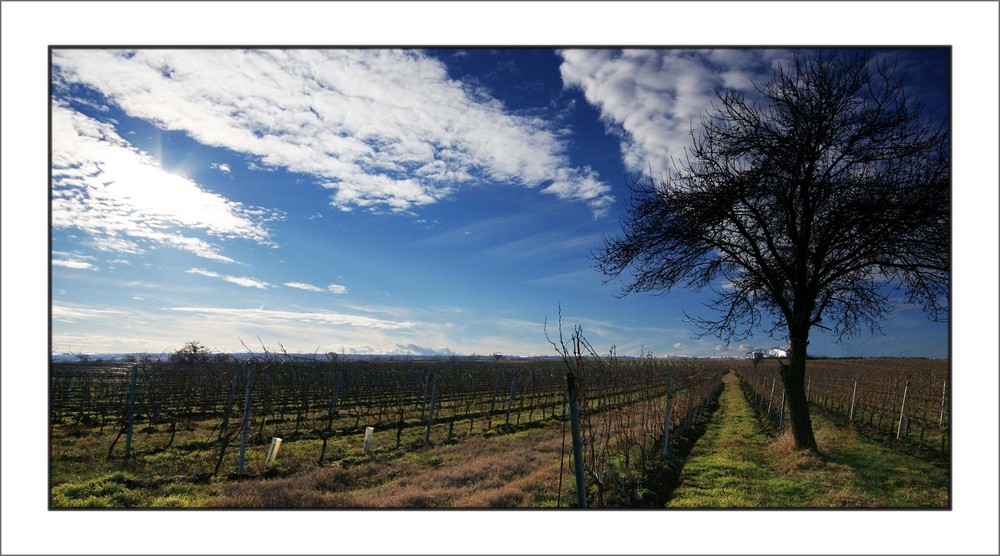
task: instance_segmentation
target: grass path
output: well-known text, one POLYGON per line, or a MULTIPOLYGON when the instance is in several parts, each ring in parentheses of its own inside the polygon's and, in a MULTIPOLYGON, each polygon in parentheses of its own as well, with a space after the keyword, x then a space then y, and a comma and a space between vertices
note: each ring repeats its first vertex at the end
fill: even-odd
POLYGON ((788 434, 773 441, 760 432, 753 410, 744 397, 734 373, 725 376, 725 388, 720 397, 720 405, 704 435, 694 447, 684 468, 681 483, 666 506, 678 508, 750 508, 845 507, 942 508, 947 506, 948 471, 859 436, 851 429, 838 427, 821 416, 813 415, 814 431, 822 456, 794 451, 788 434))

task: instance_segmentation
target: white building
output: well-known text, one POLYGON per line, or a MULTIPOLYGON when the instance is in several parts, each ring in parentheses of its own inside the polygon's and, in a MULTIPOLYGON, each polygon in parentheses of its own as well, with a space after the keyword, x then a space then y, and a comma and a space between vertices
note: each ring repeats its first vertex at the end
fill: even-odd
POLYGON ((782 348, 772 348, 769 350, 754 350, 747 353, 747 358, 753 359, 758 353, 761 357, 780 358, 787 358, 789 350, 782 348))

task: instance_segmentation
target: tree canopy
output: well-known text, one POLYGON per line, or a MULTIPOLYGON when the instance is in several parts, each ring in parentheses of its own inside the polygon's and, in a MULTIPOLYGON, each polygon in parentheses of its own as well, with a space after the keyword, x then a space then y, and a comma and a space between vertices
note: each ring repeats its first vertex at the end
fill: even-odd
POLYGON ((766 322, 774 322, 767 332, 790 340, 790 364, 781 372, 789 395, 793 434, 799 447, 815 448, 803 393, 794 399, 802 388, 809 331, 814 326, 833 331, 840 339, 863 331, 880 332, 883 320, 899 305, 890 295, 900 288, 907 302, 920 304, 933 320, 946 318, 950 263, 950 145, 947 123, 926 119, 920 103, 902 87, 902 69, 883 58, 871 59, 866 52, 797 52, 791 65, 777 70, 772 80, 757 87, 760 102, 734 90, 720 90, 711 110, 705 114, 686 154, 667 175, 635 179, 620 237, 605 238, 605 246, 595 254, 599 269, 609 277, 624 277, 623 294, 670 290, 675 287, 712 290, 713 317, 691 317, 706 331, 727 341, 745 339, 766 322))

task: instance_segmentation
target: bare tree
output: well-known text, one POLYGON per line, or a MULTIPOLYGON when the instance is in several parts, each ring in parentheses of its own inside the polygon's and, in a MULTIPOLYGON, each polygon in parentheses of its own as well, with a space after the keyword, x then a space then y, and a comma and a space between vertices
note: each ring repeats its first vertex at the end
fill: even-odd
POLYGON ((595 256, 604 275, 617 278, 630 271, 621 293, 668 291, 676 286, 695 289, 710 288, 714 294, 707 306, 716 312, 716 318, 692 318, 704 332, 728 341, 744 339, 759 327, 790 342, 789 364, 781 370, 796 448, 816 450, 804 388, 808 336, 813 326, 833 332, 840 339, 863 332, 881 333, 880 323, 898 305, 891 297, 898 288, 909 303, 920 304, 932 320, 946 319, 950 261, 950 145, 947 123, 932 123, 922 112, 921 104, 904 90, 897 62, 869 58, 867 53, 797 53, 789 68, 777 70, 772 80, 757 87, 763 102, 752 102, 739 92, 724 89, 702 121, 703 131, 694 133, 688 155, 663 177, 635 180, 621 237, 608 238, 595 256))
POLYGON ((191 366, 196 365, 203 365, 210 361, 211 357, 207 348, 197 341, 187 341, 185 345, 174 353, 170 355, 169 360, 171 363, 191 366))

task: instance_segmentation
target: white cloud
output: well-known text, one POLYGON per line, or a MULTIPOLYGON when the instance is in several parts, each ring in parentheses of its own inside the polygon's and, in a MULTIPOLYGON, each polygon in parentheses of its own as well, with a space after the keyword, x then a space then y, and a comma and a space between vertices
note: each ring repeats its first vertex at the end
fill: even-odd
POLYGON ((331 284, 327 286, 327 290, 334 294, 345 294, 348 289, 344 286, 335 284, 331 284))
POLYGON ((206 192, 191 180, 164 172, 155 160, 134 148, 114 132, 113 127, 83 115, 60 103, 52 106, 52 224, 54 228, 77 228, 89 234, 91 245, 101 250, 133 254, 142 253, 150 246, 168 246, 187 251, 204 258, 226 262, 235 262, 231 258, 221 254, 218 247, 205 239, 188 235, 183 232, 203 231, 206 235, 222 238, 242 238, 269 245, 268 233, 256 220, 265 214, 259 210, 250 210, 217 194, 206 192))
POLYGON ((682 349, 686 347, 684 343, 678 342, 673 345, 673 347, 676 349, 682 349))
POLYGON ((231 283, 244 287, 263 289, 270 287, 269 283, 248 277, 240 277, 225 275, 199 268, 192 268, 186 271, 188 273, 202 275, 208 277, 218 278, 231 283))
POLYGON ((204 315, 236 317, 242 322, 259 323, 266 323, 270 321, 284 321, 334 325, 380 329, 392 329, 413 328, 414 323, 405 321, 397 322, 358 315, 353 315, 328 311, 312 312, 301 312, 261 309, 239 309, 204 307, 172 307, 172 311, 192 313, 198 313, 204 315))
POLYGON ((289 282, 284 284, 286 286, 292 288, 308 291, 317 292, 328 291, 335 294, 344 294, 348 291, 345 286, 334 284, 330 284, 324 289, 311 284, 298 282, 289 282))
POLYGON ((611 130, 622 134, 621 148, 624 162, 629 171, 658 174, 672 167, 672 160, 680 160, 690 142, 690 131, 700 129, 700 117, 711 105, 717 87, 733 87, 753 95, 753 79, 759 83, 770 77, 774 61, 786 55, 787 51, 769 50, 741 50, 687 51, 650 49, 617 51, 605 50, 567 50, 561 52, 563 59, 560 69, 565 86, 580 88, 589 102, 600 110, 602 118, 611 130))
POLYGON ((73 269, 92 270, 97 271, 99 268, 90 263, 85 261, 58 259, 52 259, 52 265, 73 269))
MULTIPOLYGON (((488 248, 484 251, 487 255, 504 259, 523 258, 537 258, 541 256, 553 257, 561 255, 567 255, 574 256, 588 253, 596 247, 602 244, 602 234, 589 234, 567 238, 563 232, 549 232, 541 234, 536 234, 488 248)), ((589 272, 594 275, 600 277, 599 273, 588 267, 589 272)))
POLYGON ((590 168, 574 168, 569 162, 560 132, 541 119, 509 113, 500 102, 449 77, 445 64, 420 52, 396 50, 286 50, 252 51, 143 50, 126 52, 101 50, 57 50, 52 54, 58 80, 83 84, 99 91, 131 115, 171 130, 183 130, 202 143, 256 156, 262 164, 317 176, 322 185, 333 190, 331 205, 346 211, 359 207, 404 212, 443 200, 460 188, 486 179, 528 187, 544 187, 543 191, 564 200, 583 202, 602 215, 613 200, 607 187, 590 168))
POLYGON ((287 287, 308 291, 319 292, 323 291, 323 289, 313 285, 305 283, 297 282, 288 282, 283 284, 287 287))
POLYGON ((446 347, 438 348, 432 348, 411 343, 409 344, 397 344, 396 349, 390 352, 390 354, 407 355, 436 356, 447 356, 454 355, 454 352, 450 349, 446 347))
POLYGON ((210 168, 216 169, 224 173, 231 173, 231 169, 229 165, 224 163, 212 163, 210 168))
POLYGON ((54 304, 51 307, 51 315, 52 319, 66 322, 72 322, 77 319, 96 319, 124 314, 120 311, 111 309, 76 306, 70 306, 54 304))
POLYGON ((416 324, 409 318, 379 317, 323 311, 308 312, 273 310, 261 308, 233 309, 229 308, 194 306, 156 308, 147 303, 135 303, 132 309, 113 310, 98 306, 58 303, 53 308, 52 332, 53 350, 58 351, 112 352, 131 351, 155 353, 176 351, 195 333, 197 340, 216 351, 238 352, 245 350, 241 338, 253 349, 259 349, 258 338, 274 351, 279 343, 290 351, 306 353, 349 350, 353 346, 375 346, 375 352, 388 353, 398 344, 404 345, 418 340, 421 345, 448 346, 450 341, 432 326, 416 324))
POLYGON ((100 269, 89 261, 95 260, 94 257, 73 252, 53 251, 52 254, 53 257, 51 261, 52 265, 66 268, 97 271, 100 269))

